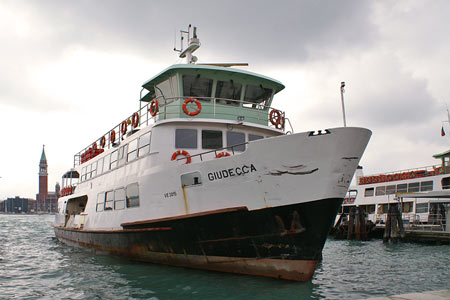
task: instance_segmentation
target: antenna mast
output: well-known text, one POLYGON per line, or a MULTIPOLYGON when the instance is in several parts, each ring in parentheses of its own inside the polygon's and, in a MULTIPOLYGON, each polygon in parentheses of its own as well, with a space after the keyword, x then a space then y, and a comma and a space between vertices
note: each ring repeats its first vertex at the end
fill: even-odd
POLYGON ((176 46, 173 51, 180 52, 179 57, 182 58, 186 58, 187 63, 190 64, 194 64, 198 60, 197 57, 192 55, 192 53, 196 51, 200 46, 201 45, 199 40, 197 36, 197 28, 193 26, 193 35, 191 39, 191 36, 190 38, 192 25, 190 23, 187 31, 181 30, 180 31, 180 38, 181 42, 180 49, 176 49, 176 46), (186 35, 187 37, 187 48, 183 50, 184 38, 186 35))

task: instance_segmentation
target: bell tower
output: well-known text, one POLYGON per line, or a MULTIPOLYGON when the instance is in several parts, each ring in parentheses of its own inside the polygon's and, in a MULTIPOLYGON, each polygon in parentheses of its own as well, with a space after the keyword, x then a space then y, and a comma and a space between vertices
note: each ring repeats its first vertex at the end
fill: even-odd
POLYGON ((37 202, 38 210, 42 211, 47 209, 46 204, 46 199, 48 195, 48 166, 45 153, 45 148, 44 150, 45 145, 43 145, 43 148, 40 160, 39 167, 39 192, 37 195, 37 202))

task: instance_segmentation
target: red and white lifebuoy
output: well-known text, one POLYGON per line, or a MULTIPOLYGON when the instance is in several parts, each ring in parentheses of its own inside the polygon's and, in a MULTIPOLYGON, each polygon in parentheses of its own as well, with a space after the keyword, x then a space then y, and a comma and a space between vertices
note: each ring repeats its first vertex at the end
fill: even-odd
POLYGON ((125 135, 127 131, 127 121, 123 121, 121 125, 121 131, 122 135, 125 135))
POLYGON ((114 130, 110 132, 110 142, 113 143, 115 142, 116 134, 115 135, 115 130, 114 130))
POLYGON ((172 161, 176 159, 178 155, 182 155, 186 157, 186 164, 192 163, 191 162, 191 157, 189 153, 185 150, 178 150, 174 152, 171 158, 172 161))
POLYGON ((217 158, 226 157, 231 156, 231 154, 227 152, 221 152, 217 154, 216 157, 217 158))
POLYGON ((149 110, 152 117, 156 116, 159 111, 159 103, 157 99, 156 98, 152 100, 149 105, 149 110))
POLYGON ((132 124, 133 128, 135 128, 139 126, 139 114, 136 112, 135 112, 132 117, 132 124))
POLYGON ((182 108, 185 114, 191 116, 195 116, 199 114, 201 112, 202 106, 199 100, 195 98, 189 98, 185 100, 182 106, 182 108), (187 104, 191 103, 191 102, 195 103, 197 107, 197 108, 195 111, 191 112, 187 109, 187 104))
POLYGON ((103 149, 104 148, 106 144, 106 140, 105 136, 103 136, 100 141, 100 145, 103 149))
POLYGON ((280 129, 284 128, 285 119, 284 116, 281 111, 274 109, 272 109, 269 115, 269 119, 272 124, 278 129, 280 129))

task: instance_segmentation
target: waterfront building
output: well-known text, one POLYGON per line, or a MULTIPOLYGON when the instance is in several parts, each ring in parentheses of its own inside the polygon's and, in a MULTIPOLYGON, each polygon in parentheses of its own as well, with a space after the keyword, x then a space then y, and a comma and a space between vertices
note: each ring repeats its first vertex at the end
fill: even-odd
POLYGON ((13 198, 8 198, 0 202, 0 212, 9 213, 28 213, 32 212, 36 210, 36 200, 32 199, 24 198, 17 196, 13 198))

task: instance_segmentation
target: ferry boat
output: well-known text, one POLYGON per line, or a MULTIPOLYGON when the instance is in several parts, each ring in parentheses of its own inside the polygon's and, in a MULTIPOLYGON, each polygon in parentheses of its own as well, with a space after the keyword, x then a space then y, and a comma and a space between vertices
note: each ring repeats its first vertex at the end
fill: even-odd
POLYGON ((371 135, 368 129, 351 127, 326 129, 296 133, 286 130, 286 125, 290 123, 284 112, 272 106, 273 97, 285 88, 279 81, 225 64, 196 64, 196 57, 191 54, 201 46, 195 30, 190 28, 182 33, 188 36, 186 48, 178 50, 180 58, 186 58, 187 63, 172 65, 142 85, 139 109, 73 156, 75 165, 63 175, 61 196, 58 201, 58 212, 53 226, 57 239, 69 245, 89 247, 118 256, 136 260, 184 267, 302 281, 310 280, 319 261, 326 238, 350 184, 353 175, 371 135))
POLYGON ((389 207, 397 204, 401 210, 403 221, 410 228, 419 227, 444 231, 449 229, 445 225, 450 223, 450 150, 445 152, 433 155, 433 157, 440 160, 440 164, 370 175, 364 175, 360 166, 355 174, 357 185, 351 186, 343 202, 338 218, 342 220, 341 215, 347 215, 353 207, 361 207, 367 216, 367 220, 373 224, 382 227, 386 220, 389 207))

